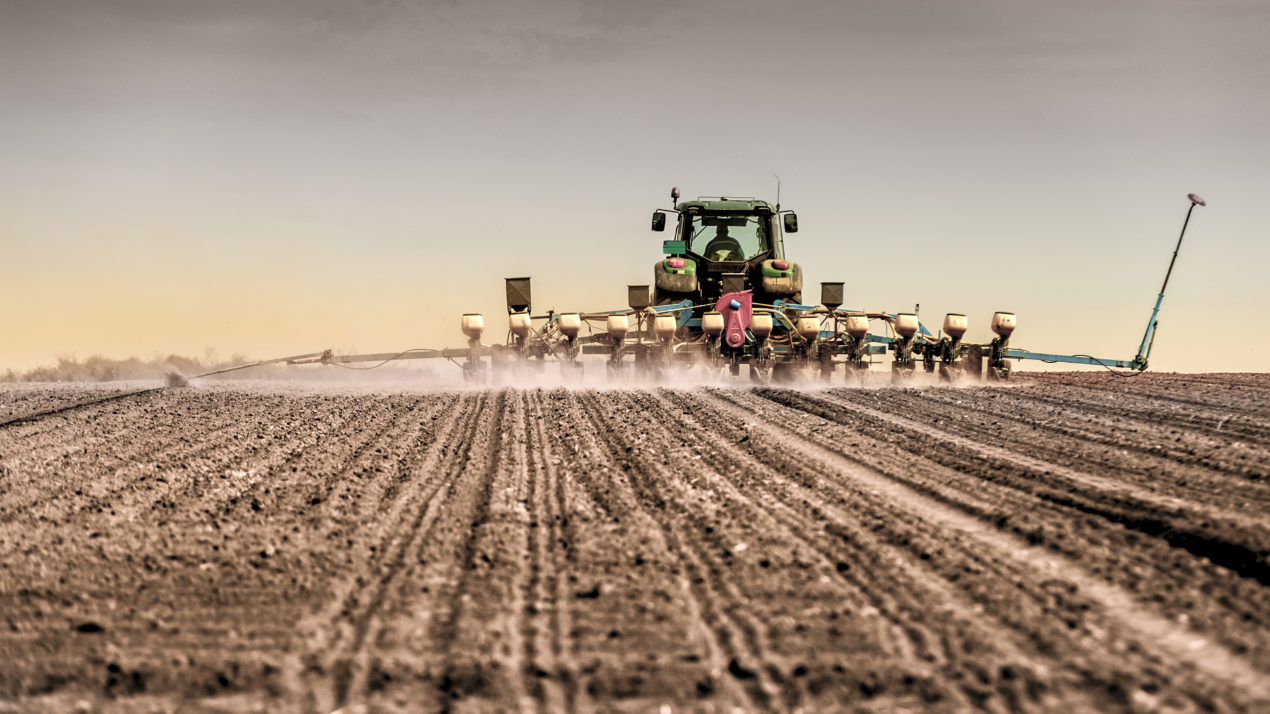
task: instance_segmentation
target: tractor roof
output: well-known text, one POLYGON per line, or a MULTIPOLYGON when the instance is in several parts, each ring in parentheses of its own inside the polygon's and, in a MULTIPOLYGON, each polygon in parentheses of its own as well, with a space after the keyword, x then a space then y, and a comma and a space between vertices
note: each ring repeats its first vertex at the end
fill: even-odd
POLYGON ((708 211, 733 212, 749 212, 765 209, 770 212, 775 212, 775 208, 768 202, 751 198, 709 197, 700 197, 696 200, 679 202, 677 209, 681 212, 708 211))

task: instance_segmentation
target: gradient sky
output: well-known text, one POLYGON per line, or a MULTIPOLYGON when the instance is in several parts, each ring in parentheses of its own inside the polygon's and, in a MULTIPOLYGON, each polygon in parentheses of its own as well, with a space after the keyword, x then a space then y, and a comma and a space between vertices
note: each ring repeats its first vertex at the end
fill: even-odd
POLYGON ((951 310, 969 314, 972 338, 985 338, 993 309, 1018 313, 1015 347, 1128 359, 1135 351, 1185 214, 1188 191, 1210 200, 1194 217, 1167 295, 1151 366, 1161 370, 1267 370, 1270 293, 1270 3, 1257 2, 788 2, 419 2, 233 1, 229 2, 0 0, 0 368, 29 368, 66 356, 244 353, 262 359, 323 349, 377 351, 460 345, 459 313, 483 311, 495 339, 503 334, 503 276, 533 275, 536 308, 606 310, 624 305, 626 283, 648 283, 664 236, 648 231, 649 216, 678 184, 686 195, 748 195, 774 199, 776 173, 783 178, 782 203, 799 212, 801 232, 787 238, 787 253, 805 267, 809 299, 820 280, 845 280, 849 308, 904 310, 919 302, 927 324, 951 310))

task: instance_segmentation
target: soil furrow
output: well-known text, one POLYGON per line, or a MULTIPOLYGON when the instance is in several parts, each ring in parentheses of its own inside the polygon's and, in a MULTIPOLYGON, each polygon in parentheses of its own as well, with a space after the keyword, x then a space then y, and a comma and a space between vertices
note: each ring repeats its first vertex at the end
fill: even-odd
POLYGON ((728 657, 727 669, 736 679, 750 683, 745 689, 754 706, 769 707, 775 705, 779 698, 779 686, 772 681, 771 670, 756 639, 753 624, 743 620, 744 607, 733 598, 719 568, 713 565, 687 534, 682 524, 676 522, 668 512, 677 505, 666 498, 669 480, 645 459, 631 458, 632 445, 618 436, 632 433, 633 425, 618 429, 619 423, 607 423, 594 393, 582 393, 579 400, 601 443, 608 451, 609 458, 633 477, 630 482, 634 497, 661 530, 667 546, 674 550, 685 568, 696 606, 715 634, 716 646, 711 648, 728 657))
MULTIPOLYGON (((372 554, 356 571, 356 577, 340 588, 332 602, 338 606, 317 615, 316 621, 303 627, 313 640, 300 659, 307 662, 308 673, 320 677, 308 684, 310 700, 316 708, 330 712, 347 704, 351 696, 363 697, 373 667, 371 650, 384 608, 399 606, 394 600, 395 587, 414 564, 414 551, 426 539, 455 488, 455 479, 475 445, 485 398, 478 394, 456 404, 459 418, 443 421, 451 429, 442 431, 424 452, 420 444, 418 460, 406 466, 413 488, 397 490, 405 495, 379 516, 378 529, 349 542, 349 546, 370 541, 375 544, 357 549, 372 554)), ((368 505, 363 517, 373 517, 384 509, 381 504, 368 505)))
POLYGON ((40 441, 24 442, 24 450, 31 455, 12 467, 27 474, 23 482, 7 480, 4 505, 0 507, 0 524, 35 518, 57 523, 75 513, 107 508, 119 494, 134 490, 138 480, 146 481, 152 474, 162 478, 157 461, 165 457, 185 461, 222 448, 242 426, 235 415, 224 414, 196 423, 196 429, 183 428, 186 418, 162 417, 140 433, 136 439, 119 441, 123 449, 113 449, 109 459, 101 459, 102 444, 118 440, 121 435, 113 435, 111 425, 93 425, 92 431, 103 434, 95 448, 91 436, 79 446, 75 455, 63 449, 63 459, 42 466, 30 463, 39 457, 40 441), (103 478, 103 460, 113 469, 103 478))
POLYGON ((962 391, 930 389, 917 391, 833 390, 835 396, 860 404, 907 411, 926 419, 938 419, 945 427, 962 429, 980 438, 1005 445, 1024 446, 1060 463, 1096 463, 1105 474, 1140 482, 1149 487, 1162 479, 1188 497, 1203 497, 1214 487, 1229 494, 1252 489, 1264 500, 1270 499, 1270 483, 1265 482, 1270 473, 1261 465, 1270 455, 1267 445, 1250 442, 1231 433, 1206 436, 1181 430, 1168 417, 1136 423, 1122 411, 1106 409, 1102 418, 1067 404, 1045 409, 1035 398, 1021 398, 1007 390, 986 393, 989 399, 968 399, 962 391))
POLYGON ((1084 374, 1059 375, 1029 374, 1029 380, 1046 386, 1056 385, 1092 386, 1111 394, 1131 394, 1142 395, 1160 403, 1181 405, 1185 407, 1213 408, 1265 418, 1270 411, 1270 398, 1266 395, 1264 374, 1234 375, 1213 375, 1209 377, 1190 375, 1151 374, 1149 379, 1135 378, 1126 385, 1099 375, 1084 374))
POLYGON ((462 510, 468 529, 455 535, 452 564, 458 568, 448 578, 455 586, 446 594, 440 617, 431 618, 429 638, 435 651, 429 657, 432 671, 424 670, 431 677, 445 707, 461 699, 473 704, 482 700, 524 702, 522 629, 524 561, 527 557, 528 512, 523 508, 525 465, 511 441, 523 446, 523 412, 509 408, 509 391, 503 389, 494 400, 480 440, 487 447, 473 451, 461 477, 470 481, 462 510))
MULTIPOLYGON (((1055 692, 1069 697, 1080 690, 1069 685, 1085 683, 1083 652, 1075 662, 1055 658, 1055 652, 1038 650, 1037 643, 1053 641, 1072 613, 1052 607, 1050 593, 1020 590, 1015 596, 982 598, 983 586, 1013 581, 1022 574, 1004 564, 980 559, 973 550, 958 549, 946 533, 896 512, 867 491, 849 488, 851 474, 840 467, 841 458, 798 461, 798 450, 788 445, 798 438, 786 433, 776 434, 750 426, 751 414, 718 397, 668 394, 671 400, 686 407, 684 421, 708 424, 715 438, 703 435, 700 443, 717 445, 712 462, 737 464, 730 477, 739 491, 761 496, 766 508, 781 520, 790 534, 811 544, 845 578, 867 595, 870 605, 909 634, 917 656, 895 667, 913 673, 932 671, 932 681, 943 698, 983 707, 998 701, 1012 710, 1059 707, 1055 692)), ((1088 709, 1095 705, 1078 694, 1064 706, 1088 709)))
POLYGON ((1030 386, 1020 390, 1018 394, 1004 393, 1002 397, 1009 397, 1011 403, 1028 411, 1048 406, 1057 409, 1074 409, 1106 418, 1131 420, 1150 427, 1167 426, 1172 436, 1189 438, 1232 439, 1238 438, 1263 447, 1270 445, 1270 414, 1255 411, 1243 414, 1220 408, 1173 404, 1161 404, 1159 400, 1147 398, 1140 394, 1108 394, 1100 390, 1090 388, 1065 390, 1061 397, 1049 394, 1040 387, 1030 386))
MULTIPOLYGON (((1255 530, 1270 523, 1258 501, 1270 501, 1270 489, 1223 475, 1205 475, 1206 468, 1188 468, 1179 485, 1172 477, 1173 471, 1144 467, 1142 457, 1132 458, 1126 452, 1089 446, 1090 440, 1068 436, 1039 438, 1026 426, 1027 416, 1011 415, 1009 424, 981 421, 974 410, 961 410, 954 405, 946 408, 930 399, 930 389, 918 395, 890 391, 885 399, 859 394, 860 390, 834 390, 805 398, 829 403, 876 420, 885 420, 909 432, 923 434, 937 442, 971 448, 990 458, 1011 461, 1027 469, 1083 485, 1095 493, 1113 493, 1166 512, 1184 511, 1211 520, 1234 519, 1239 527, 1255 530), (1231 496, 1251 499, 1246 514, 1228 514, 1231 496)), ((1152 455, 1149 461, 1168 461, 1152 455)))
POLYGON ((541 391, 525 391, 521 395, 526 425, 525 455, 529 463, 528 477, 530 525, 527 544, 530 554, 530 571, 524 585, 525 592, 523 598, 525 613, 523 630, 525 687, 544 709, 555 711, 573 711, 576 706, 577 669, 570 667, 573 658, 568 643, 568 599, 563 592, 565 574, 571 569, 561 561, 561 543, 568 542, 565 528, 568 512, 555 463, 557 457, 545 433, 541 391))
MULTIPOLYGON (((791 662, 786 652, 774 646, 763 623, 770 621, 789 610, 820 606, 820 598, 806 597, 807 586, 797 589, 798 595, 782 594, 787 602, 778 609, 768 610, 766 598, 750 596, 736 584, 738 559, 734 555, 739 543, 749 553, 750 543, 757 544, 770 538, 770 530, 756 527, 756 520, 730 518, 703 534, 701 539, 708 547, 693 547, 701 560, 717 580, 719 593, 724 599, 727 614, 743 632, 748 650, 764 668, 762 682, 768 695, 780 699, 780 706, 795 708, 806 694, 799 677, 793 674, 799 666, 791 662)), ((719 487, 727 483, 714 467, 715 463, 727 464, 729 460, 717 462, 709 458, 709 448, 704 447, 686 459, 679 459, 679 474, 658 484, 661 495, 678 495, 677 499, 666 498, 689 528, 697 515, 723 504, 731 517, 733 510, 749 510, 752 518, 761 519, 766 515, 747 498, 734 491, 735 503, 722 502, 719 487), (708 489, 706 498, 702 497, 701 488, 708 489), (682 482, 691 488, 680 488, 682 482)), ((660 435, 654 440, 668 447, 673 464, 676 438, 683 439, 684 451, 700 443, 689 435, 672 433, 666 426, 667 420, 649 409, 659 401, 653 393, 640 391, 624 396, 635 423, 647 424, 649 436, 660 435)), ((695 426, 685 419, 684 426, 695 426)))
POLYGON ((142 395, 147 395, 163 391, 166 387, 155 387, 113 395, 104 396, 63 406, 54 407, 43 411, 12 417, 0 422, 0 429, 10 428, 42 419, 47 417, 61 415, 84 408, 126 400, 131 397, 142 395))
POLYGON ((0 710, 31 711, 579 711, 1003 711, 1232 712, 1270 710, 1269 482, 1270 376, 1145 374, 1132 380, 1069 373, 1024 375, 994 386, 903 388, 466 389, 232 382, 130 395, 117 387, 0 386, 0 419, 19 420, 0 431, 0 608, 0 710))
POLYGON ((562 421, 572 428, 561 435, 561 453, 575 475, 568 486, 584 489, 588 499, 570 498, 569 523, 579 538, 569 550, 570 561, 577 569, 572 613, 574 650, 583 661, 583 689, 592 697, 610 699, 616 694, 652 704, 662 696, 685 702, 708 697, 724 706, 753 707, 751 686, 731 675, 732 663, 739 662, 731 632, 722 628, 718 614, 698 591, 706 581, 686 558, 673 534, 662 527, 650 507, 642 502, 629 474, 630 464, 614 465, 603 437, 619 423, 597 423, 577 395, 562 391, 557 401, 562 421), (651 653, 646 662, 633 661, 633 671, 621 666, 624 643, 634 643, 651 653))
MULTIPOLYGON (((720 393, 765 419, 778 419, 797 427, 802 437, 830 450, 870 466, 968 514, 1071 557, 1087 561, 1102 578, 1134 591, 1152 593, 1148 607, 1160 602, 1174 612, 1182 611, 1191 627, 1217 637, 1237 651, 1247 652, 1263 665, 1270 666, 1270 646, 1246 625, 1270 626, 1270 591, 1255 582, 1213 565, 1160 539, 1144 538, 1118 524, 1036 496, 1028 483, 1018 483, 976 458, 945 465, 940 462, 947 455, 927 440, 901 439, 889 428, 877 429, 871 422, 850 420, 841 427, 816 415, 743 392, 720 393), (1224 593, 1224 597, 1212 598, 1210 593, 1224 593)), ((851 416, 851 412, 834 412, 835 416, 851 416)))
MULTIPOLYGON (((1128 592, 1097 579, 1077 564, 1015 535, 1003 532, 912 487, 903 481, 842 460, 839 453, 811 442, 785 439, 788 448, 827 465, 838 462, 842 473, 894 502, 897 513, 913 513, 948 533, 973 539, 966 552, 992 553, 990 560, 1015 566, 1019 571, 1033 575, 1019 582, 1021 588, 1027 582, 1044 583, 1048 581, 1069 582, 1077 587, 1070 592, 1092 597, 1108 620, 1097 629, 1086 623, 1080 626, 1091 630, 1114 657, 1135 659, 1154 654, 1145 645, 1163 649, 1173 661, 1173 676, 1183 678, 1196 667, 1212 680, 1225 682, 1237 688, 1230 695, 1239 707, 1267 701, 1270 690, 1260 672, 1228 649, 1169 620, 1143 610, 1128 592), (1125 650, 1117 640, 1126 635, 1140 643, 1125 650)), ((1133 676, 1111 659, 1103 661, 1104 671, 1090 670, 1088 676, 1101 676, 1121 670, 1120 677, 1133 676)), ((1203 706, 1211 699, 1220 701, 1226 693, 1211 689, 1193 704, 1203 706)), ((754 423, 755 429, 768 432, 773 439, 782 437, 767 423, 754 423)), ((1151 690, 1158 691, 1161 683, 1155 676, 1146 678, 1151 690)), ((1202 680, 1191 680, 1187 689, 1202 689, 1202 680)), ((1151 665, 1144 662, 1137 671, 1149 672, 1151 665)), ((1125 681, 1111 681, 1116 689, 1124 687, 1125 681)), ((973 579, 972 571, 960 574, 962 579, 973 579)), ((906 539, 915 534, 910 521, 906 539)), ((1029 618, 1036 625, 1041 618, 1029 618)))
MULTIPOLYGON (((1270 534, 1254 526, 1246 527, 1229 515, 1218 521, 1207 520, 1203 511, 1197 513, 1190 507, 1156 503, 1140 491, 1098 489, 1088 478, 1077 481, 1068 480, 1054 468, 1019 465, 997 451, 989 452, 975 443, 954 443, 944 435, 942 448, 932 450, 930 458, 946 465, 985 464, 1014 486, 1046 501, 1100 517, 1152 537, 1156 537, 1265 585, 1270 585, 1270 534)), ((788 391, 759 390, 759 394, 776 402, 793 406, 834 422, 848 424, 841 412, 845 406, 842 402, 829 403, 788 391)), ((938 430, 917 428, 875 411, 869 413, 856 410, 857 414, 878 426, 878 432, 900 433, 925 439, 940 435, 938 430)))

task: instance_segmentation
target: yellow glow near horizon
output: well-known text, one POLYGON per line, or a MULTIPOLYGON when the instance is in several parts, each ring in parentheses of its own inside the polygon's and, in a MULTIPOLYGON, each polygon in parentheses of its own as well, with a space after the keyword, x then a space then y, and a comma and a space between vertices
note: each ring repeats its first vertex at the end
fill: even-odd
POLYGON ((808 296, 821 280, 846 280, 848 306, 874 310, 920 309, 930 325, 950 310, 971 316, 971 339, 985 339, 992 310, 1012 309, 1021 319, 1013 344, 1038 351, 1130 358, 1138 344, 1192 190, 1211 199, 1196 215, 1166 298, 1152 366, 1165 371, 1265 370, 1270 338, 1255 328, 1269 306, 1270 138, 1261 119, 1270 113, 1270 18, 1227 7, 1086 2, 1079 9, 974 2, 952 6, 795 3, 774 24, 762 5, 613 7, 561 0, 536 13, 479 7, 352 7, 318 12, 302 2, 253 7, 171 6, 152 14, 89 2, 15 7, 0 28, 0 46, 22 71, 0 75, 5 106, 0 118, 0 369, 29 369, 65 356, 239 353, 264 358, 328 348, 371 351, 459 345, 459 314, 484 311, 494 340, 501 330, 503 276, 532 274, 537 306, 590 310, 622 306, 625 284, 647 282, 663 236, 647 231, 648 217, 675 183, 688 195, 729 193, 774 199, 774 173, 784 177, 784 206, 799 211, 803 231, 787 239, 790 256, 804 266, 808 296))

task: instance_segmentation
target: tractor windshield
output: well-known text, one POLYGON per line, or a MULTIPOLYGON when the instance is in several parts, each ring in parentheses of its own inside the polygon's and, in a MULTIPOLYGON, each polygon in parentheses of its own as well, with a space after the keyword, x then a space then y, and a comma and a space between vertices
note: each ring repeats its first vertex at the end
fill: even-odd
POLYGON ((770 249, 769 229, 770 217, 766 215, 736 213, 738 214, 709 214, 692 216, 690 225, 689 250, 711 261, 740 261, 747 260, 770 249))

